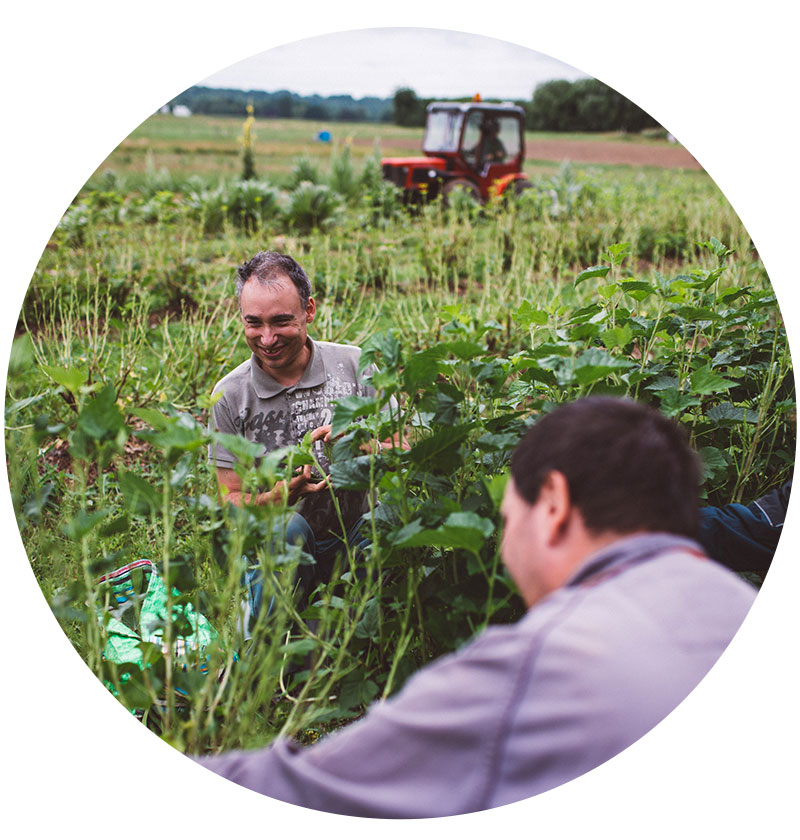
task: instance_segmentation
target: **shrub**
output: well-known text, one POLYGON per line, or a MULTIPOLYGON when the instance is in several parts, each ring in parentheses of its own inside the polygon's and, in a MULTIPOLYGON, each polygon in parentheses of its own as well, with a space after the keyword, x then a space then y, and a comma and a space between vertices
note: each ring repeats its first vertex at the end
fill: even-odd
POLYGON ((290 227, 303 232, 308 232, 316 228, 323 228, 331 225, 335 222, 341 203, 336 193, 326 186, 303 181, 290 195, 288 205, 284 213, 284 218, 290 227))

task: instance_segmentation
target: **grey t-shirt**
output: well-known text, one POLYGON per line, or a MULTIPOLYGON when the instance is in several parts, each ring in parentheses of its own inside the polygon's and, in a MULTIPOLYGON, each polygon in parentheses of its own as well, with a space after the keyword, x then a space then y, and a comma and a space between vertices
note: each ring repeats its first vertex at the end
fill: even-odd
MULTIPOLYGON (((372 396, 375 390, 363 383, 358 371, 360 347, 308 339, 312 353, 308 366, 297 384, 289 387, 280 384, 259 366, 253 356, 229 373, 215 385, 212 394, 222 392, 223 396, 214 406, 210 426, 222 432, 242 435, 250 440, 263 444, 265 454, 279 448, 296 444, 311 430, 331 423, 335 401, 349 395, 372 396)), ((301 499, 296 510, 304 516, 319 539, 342 532, 330 493, 324 491, 301 499)), ((336 490, 345 528, 350 528, 365 510, 366 497, 364 492, 336 490)), ((236 457, 221 445, 209 446, 209 462, 217 467, 232 468, 236 461, 236 457)), ((327 473, 330 466, 321 442, 317 442, 315 455, 327 473)))

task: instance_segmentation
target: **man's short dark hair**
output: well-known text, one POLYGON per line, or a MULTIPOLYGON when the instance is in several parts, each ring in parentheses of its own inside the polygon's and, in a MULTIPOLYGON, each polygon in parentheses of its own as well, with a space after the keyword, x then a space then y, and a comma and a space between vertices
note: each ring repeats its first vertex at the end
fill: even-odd
POLYGON ((511 472, 517 492, 531 505, 537 501, 545 477, 551 471, 558 471, 566 477, 572 502, 580 511, 587 529, 595 533, 609 530, 624 534, 640 530, 675 533, 695 537, 698 525, 700 474, 699 459, 690 446, 684 429, 655 410, 632 400, 607 397, 588 397, 560 406, 540 419, 527 433, 512 455, 511 472))
POLYGON ((236 291, 237 299, 241 306, 241 294, 244 284, 253 277, 262 284, 269 285, 280 282, 284 277, 288 277, 297 289, 303 309, 305 309, 311 296, 311 287, 310 282, 303 268, 290 256, 273 251, 261 251, 251 259, 238 266, 236 280, 236 291))

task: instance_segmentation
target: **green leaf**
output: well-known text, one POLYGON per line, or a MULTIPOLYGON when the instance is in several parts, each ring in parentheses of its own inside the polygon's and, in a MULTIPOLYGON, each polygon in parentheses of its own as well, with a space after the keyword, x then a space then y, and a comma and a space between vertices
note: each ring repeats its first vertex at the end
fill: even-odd
POLYGON ((634 363, 629 360, 615 357, 599 348, 591 348, 586 351, 576 360, 573 370, 575 378, 580 385, 587 385, 601 380, 615 372, 632 368, 634 363))
POLYGON ((633 337, 633 332, 631 328, 627 325, 612 328, 605 331, 601 332, 599 337, 608 350, 617 347, 623 348, 629 344, 633 337))
POLYGON ((348 675, 339 688, 339 709, 348 710, 358 707, 367 705, 378 695, 378 687, 372 680, 364 678, 363 669, 358 669, 355 673, 348 675))
POLYGON ((373 414, 381 408, 378 401, 372 397, 355 395, 349 395, 337 400, 334 409, 331 435, 335 437, 344 432, 352 422, 359 418, 373 414))
POLYGON ((411 462, 419 466, 426 464, 433 466, 439 471, 443 470, 448 471, 461 463, 458 448, 468 436, 472 428, 472 423, 456 426, 446 426, 432 435, 423 439, 414 445, 408 452, 408 457, 411 462))
POLYGON ((73 542, 79 542, 90 533, 93 528, 108 514, 108 510, 103 509, 89 513, 82 509, 62 526, 64 532, 73 542))
POLYGON ((257 442, 249 440, 242 435, 237 435, 218 432, 211 433, 212 447, 215 442, 222 446, 234 455, 239 463, 252 464, 254 460, 264 453, 264 446, 257 442))
POLYGON ((439 362, 445 352, 438 345, 415 353, 408 358, 403 374, 404 389, 409 393, 413 393, 422 387, 432 385, 436 380, 439 370, 439 362))
POLYGON ((77 428, 88 437, 96 441, 113 438, 119 432, 125 428, 124 418, 116 403, 116 393, 112 385, 107 385, 92 399, 85 406, 80 413, 77 422, 77 428))
POLYGON ((599 265, 587 268, 580 272, 576 278, 574 285, 576 286, 585 281, 594 278, 605 278, 612 268, 606 265, 599 265))
POLYGON ((61 368, 42 364, 41 367, 44 372, 59 385, 65 388, 74 395, 78 395, 82 386, 88 381, 88 373, 86 369, 78 368, 61 368))
POLYGON ((370 477, 372 473, 375 484, 387 469, 385 460, 380 456, 361 455, 356 457, 334 462, 330 469, 330 478, 334 487, 338 489, 363 490, 369 490, 371 486, 370 477))
POLYGON ((629 295, 638 301, 643 300, 650 295, 657 293, 657 289, 650 284, 643 281, 624 281, 619 284, 623 292, 629 295))
POLYGON ((736 383, 721 376, 713 371, 709 365, 707 365, 696 370, 690 375, 689 380, 691 389, 694 393, 704 395, 714 394, 726 391, 733 387, 736 383))
POLYGON ((477 554, 494 531, 494 525, 492 521, 471 512, 458 512, 450 514, 442 525, 437 528, 420 528, 418 521, 411 523, 396 535, 394 544, 399 547, 410 547, 431 546, 447 548, 462 548, 477 554))
POLYGON ((29 334, 25 333, 14 340, 9 354, 8 373, 8 378, 14 378, 28 371, 33 365, 35 361, 33 343, 29 334))
POLYGON ((702 447, 698 452, 703 468, 703 481, 720 473, 724 473, 728 466, 728 459, 725 453, 720 449, 710 446, 702 447))
POLYGON ((721 426, 730 426, 745 422, 753 424, 758 421, 759 413, 755 410, 741 406, 736 406, 728 402, 711 407, 706 413, 705 416, 714 423, 721 426))
POLYGON ((519 307, 516 312, 512 313, 513 320, 524 327, 529 327, 532 325, 546 325, 549 319, 549 315, 545 310, 536 309, 529 301, 524 300, 519 307))
POLYGON ((161 495, 149 484, 143 479, 128 470, 118 470, 118 482, 128 508, 132 513, 140 515, 151 515, 156 513, 160 510, 162 503, 161 495))
POLYGON ((697 396, 690 394, 682 394, 678 392, 677 388, 670 388, 661 392, 661 398, 660 407, 661 411, 669 417, 678 418, 688 409, 700 405, 700 400, 697 396))
POLYGON ((468 361, 481 355, 486 350, 481 345, 475 342, 464 340, 458 340, 444 343, 440 345, 445 352, 450 353, 462 360, 468 361))

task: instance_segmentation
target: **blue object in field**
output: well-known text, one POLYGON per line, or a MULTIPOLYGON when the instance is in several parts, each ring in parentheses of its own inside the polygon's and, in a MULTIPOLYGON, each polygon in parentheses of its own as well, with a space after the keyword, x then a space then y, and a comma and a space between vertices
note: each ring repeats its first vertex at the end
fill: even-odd
POLYGON ((327 143, 331 141, 331 134, 328 130, 320 131, 317 138, 319 141, 327 143))

